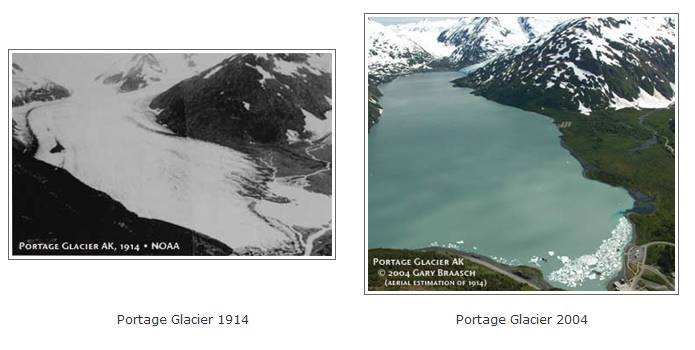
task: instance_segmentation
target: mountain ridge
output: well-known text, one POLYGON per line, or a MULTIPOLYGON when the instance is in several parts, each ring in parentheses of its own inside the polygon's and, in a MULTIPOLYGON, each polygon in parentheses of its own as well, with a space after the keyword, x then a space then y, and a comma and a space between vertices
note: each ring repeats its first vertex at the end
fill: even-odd
POLYGON ((575 110, 587 115, 596 110, 628 108, 663 108, 672 103, 675 85, 675 23, 669 18, 611 18, 580 18, 567 21, 529 43, 518 47, 497 57, 487 64, 466 76, 454 81, 455 85, 474 88, 476 93, 503 103, 530 109, 545 107, 575 110))

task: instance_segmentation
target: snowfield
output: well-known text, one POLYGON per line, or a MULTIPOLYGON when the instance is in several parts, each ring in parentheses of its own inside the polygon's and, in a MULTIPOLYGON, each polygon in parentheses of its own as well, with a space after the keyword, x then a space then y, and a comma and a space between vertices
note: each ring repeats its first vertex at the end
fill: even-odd
POLYGON ((290 199, 289 203, 270 202, 241 195, 245 187, 261 188, 268 176, 260 173, 258 164, 246 155, 232 149, 205 142, 177 136, 155 121, 155 112, 147 107, 150 101, 160 90, 155 86, 129 93, 117 94, 113 89, 96 84, 91 89, 80 91, 70 98, 36 107, 27 116, 28 124, 38 140, 37 159, 65 169, 89 186, 106 193, 140 216, 167 221, 208 235, 223 242, 235 250, 246 248, 264 251, 281 250, 287 253, 303 253, 312 249, 310 245, 305 249, 306 240, 292 228, 292 225, 320 229, 331 223, 331 200, 329 196, 315 194, 300 187, 288 188, 277 185, 270 186, 270 191, 290 199), (323 209, 328 215, 317 215, 323 209))
POLYGON ((417 22, 394 25, 392 30, 396 33, 413 41, 435 57, 441 58, 449 56, 453 52, 456 47, 443 42, 438 41, 439 34, 458 23, 457 19, 445 19, 433 18, 431 19, 426 19, 417 22))

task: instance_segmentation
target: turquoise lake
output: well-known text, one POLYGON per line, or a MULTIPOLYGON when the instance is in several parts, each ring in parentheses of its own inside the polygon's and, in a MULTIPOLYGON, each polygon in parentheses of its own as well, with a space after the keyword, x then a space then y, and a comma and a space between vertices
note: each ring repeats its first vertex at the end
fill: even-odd
POLYGON ((633 206, 633 200, 625 190, 583 178, 581 164, 560 144, 560 133, 550 118, 493 102, 471 94, 471 90, 452 87, 451 81, 461 75, 455 72, 433 72, 402 77, 381 86, 383 113, 378 124, 372 128, 368 136, 368 248, 421 248, 435 245, 454 248, 492 257, 501 262, 539 267, 555 286, 571 290, 605 290, 607 282, 621 270, 623 248, 632 237, 632 228, 622 213, 633 206))

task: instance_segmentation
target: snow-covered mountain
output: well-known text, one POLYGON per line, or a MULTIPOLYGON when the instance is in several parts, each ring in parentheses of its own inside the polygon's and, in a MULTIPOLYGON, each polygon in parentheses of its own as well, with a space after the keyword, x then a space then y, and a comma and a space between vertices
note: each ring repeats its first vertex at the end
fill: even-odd
POLYGON ((383 25, 372 19, 367 20, 368 62, 370 81, 377 84, 399 75, 428 70, 434 67, 444 67, 458 69, 482 63, 517 46, 522 45, 550 30, 558 24, 569 18, 555 17, 466 17, 457 19, 426 19, 415 22, 393 25, 383 25))
POLYGON ((108 85, 115 85, 120 92, 127 92, 143 88, 154 82, 162 81, 162 77, 166 72, 155 55, 150 53, 148 54, 135 54, 128 60, 117 62, 109 71, 98 76, 94 79, 108 85))
POLYGON ((371 19, 367 19, 368 55, 367 59, 370 81, 377 83, 389 80, 396 76, 424 70, 431 69, 429 65, 435 57, 416 42, 398 33, 388 26, 385 26, 371 19))
POLYGON ((175 133, 227 145, 243 142, 288 142, 300 139, 315 140, 330 134, 332 130, 332 60, 328 54, 244 54, 231 57, 191 78, 181 82, 154 98, 149 106, 157 112, 157 119, 175 133))
POLYGON ((434 18, 430 19, 426 19, 416 22, 407 23, 390 26, 393 31, 401 36, 409 39, 416 43, 426 51, 436 58, 448 57, 456 47, 446 42, 442 42, 438 40, 440 34, 458 23, 457 19, 441 19, 434 18))
POLYGON ((460 68, 480 63, 496 56, 515 47, 526 43, 530 40, 548 31, 564 19, 556 17, 475 17, 473 18, 461 18, 458 23, 441 33, 438 38, 440 42, 457 47, 448 58, 450 64, 455 68, 460 68))
POLYGON ((172 85, 179 81, 199 73, 220 61, 210 61, 210 58, 217 57, 210 55, 202 55, 195 53, 138 53, 117 61, 105 72, 97 76, 95 80, 107 85, 112 85, 120 92, 128 92, 140 89, 159 83, 172 85))
POLYGON ((12 107, 18 107, 31 102, 38 101, 52 101, 70 96, 70 91, 61 85, 43 77, 41 77, 26 71, 18 63, 12 63, 12 107))
POLYGON ((539 17, 519 17, 517 20, 520 25, 522 29, 531 40, 546 33, 552 30, 556 26, 562 22, 571 19, 570 17, 552 17, 543 16, 539 17))
POLYGON ((483 67, 457 81, 457 85, 473 87, 479 94, 504 103, 529 108, 549 107, 576 110, 588 115, 595 110, 630 107, 643 108, 654 108, 665 107, 672 103, 675 92, 675 20, 668 17, 642 17, 612 18, 579 18, 566 21, 526 45, 522 45, 497 57, 483 67))

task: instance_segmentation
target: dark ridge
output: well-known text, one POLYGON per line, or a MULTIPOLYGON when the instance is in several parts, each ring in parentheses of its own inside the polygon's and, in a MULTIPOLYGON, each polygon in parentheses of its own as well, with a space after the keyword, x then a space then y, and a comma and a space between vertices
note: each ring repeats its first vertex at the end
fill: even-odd
POLYGON ((165 125, 178 135, 209 141, 228 146, 252 143, 272 143, 285 142, 287 129, 293 129, 306 136, 303 109, 313 114, 320 119, 324 119, 324 113, 333 108, 324 96, 331 97, 331 74, 315 74, 304 68, 298 68, 298 75, 285 75, 276 71, 275 62, 280 61, 301 63, 306 61, 308 56, 304 54, 276 54, 264 56, 251 54, 233 56, 197 76, 184 80, 153 99, 149 108, 162 110, 157 116, 158 121, 165 125), (267 79, 262 83, 263 76, 256 67, 260 67, 267 72, 272 72, 273 77, 267 79))

